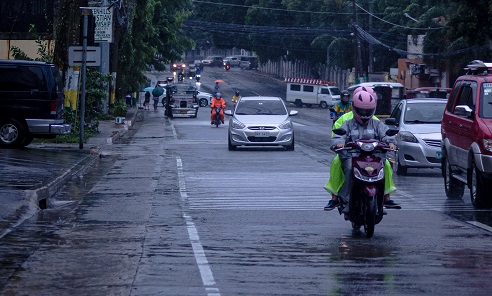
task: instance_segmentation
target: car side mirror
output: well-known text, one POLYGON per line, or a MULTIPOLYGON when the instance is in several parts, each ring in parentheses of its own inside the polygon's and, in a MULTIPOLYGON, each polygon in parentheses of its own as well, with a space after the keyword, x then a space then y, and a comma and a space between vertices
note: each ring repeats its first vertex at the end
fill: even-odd
POLYGON ((459 105, 455 107, 454 114, 458 116, 461 116, 471 118, 473 114, 473 110, 467 105, 459 105))
POLYGON ((398 123, 397 123, 395 118, 386 118, 385 120, 385 124, 387 125, 398 126, 398 123))
POLYGON ((225 115, 232 116, 233 115, 233 111, 228 109, 229 110, 225 110, 224 113, 225 115))
POLYGON ((298 114, 298 111, 296 110, 292 110, 289 112, 289 116, 294 116, 298 114))
POLYGON ((345 130, 341 128, 337 128, 337 129, 332 130, 333 133, 337 135, 342 136, 346 134, 346 130, 345 130))

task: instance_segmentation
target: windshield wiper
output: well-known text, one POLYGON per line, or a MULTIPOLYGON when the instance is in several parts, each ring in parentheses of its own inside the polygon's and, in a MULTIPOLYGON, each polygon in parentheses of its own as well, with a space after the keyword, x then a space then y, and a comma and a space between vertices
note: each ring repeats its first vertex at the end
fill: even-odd
POLYGON ((405 121, 405 123, 409 123, 426 124, 439 124, 442 122, 440 121, 430 121, 416 120, 413 120, 409 121, 405 121))

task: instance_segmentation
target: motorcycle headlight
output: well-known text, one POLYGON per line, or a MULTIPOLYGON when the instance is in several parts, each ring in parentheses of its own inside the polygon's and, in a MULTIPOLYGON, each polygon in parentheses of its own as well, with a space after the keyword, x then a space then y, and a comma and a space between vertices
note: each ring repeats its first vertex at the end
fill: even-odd
POLYGON ((416 137, 410 132, 406 131, 400 131, 399 134, 399 138, 400 136, 401 141, 406 142, 414 143, 418 143, 418 141, 416 137))
POLYGON ((373 151, 376 146, 377 146, 377 142, 367 143, 362 142, 360 141, 356 141, 357 145, 362 149, 360 150, 367 151, 365 152, 373 151))
POLYGON ((278 126, 280 130, 281 129, 290 129, 292 128, 292 124, 291 120, 287 120, 285 121, 278 126))
POLYGON ((371 177, 363 175, 358 169, 354 167, 354 177, 358 179, 365 182, 376 182, 382 180, 384 177, 384 169, 381 169, 378 174, 377 176, 371 177))
POLYGON ((244 124, 235 118, 233 118, 232 121, 232 128, 237 129, 242 129, 246 127, 244 124))

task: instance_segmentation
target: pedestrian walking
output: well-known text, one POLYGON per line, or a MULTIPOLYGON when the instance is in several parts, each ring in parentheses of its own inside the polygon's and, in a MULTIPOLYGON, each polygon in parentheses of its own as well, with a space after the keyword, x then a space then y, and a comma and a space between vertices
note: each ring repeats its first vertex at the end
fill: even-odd
POLYGON ((150 110, 150 99, 151 95, 149 91, 148 90, 145 94, 144 101, 144 109, 146 110, 150 110))
POLYGON ((214 88, 214 94, 218 93, 220 90, 219 82, 216 82, 214 88))
POLYGON ((164 90, 158 83, 154 89, 153 91, 152 89, 153 101, 154 111, 157 111, 157 108, 159 100, 159 96, 163 95, 164 91, 164 90))

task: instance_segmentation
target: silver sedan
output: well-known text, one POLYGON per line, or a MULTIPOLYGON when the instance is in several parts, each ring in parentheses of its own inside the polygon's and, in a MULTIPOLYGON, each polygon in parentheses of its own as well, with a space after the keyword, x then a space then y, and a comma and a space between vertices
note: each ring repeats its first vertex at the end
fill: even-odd
POLYGON ((229 150, 236 150, 237 146, 282 146, 289 150, 294 150, 294 131, 292 122, 290 117, 299 113, 295 110, 288 111, 283 100, 278 97, 271 97, 259 96, 257 97, 243 97, 237 102, 234 113, 229 109, 224 113, 232 117, 229 122, 228 139, 228 146, 229 150))
POLYGON ((441 126, 442 118, 447 99, 431 98, 424 99, 410 99, 402 100, 393 110, 390 116, 385 122, 390 128, 396 128, 400 131, 396 137, 397 141, 398 150, 395 156, 394 169, 398 175, 405 175, 408 168, 441 168, 441 126))

